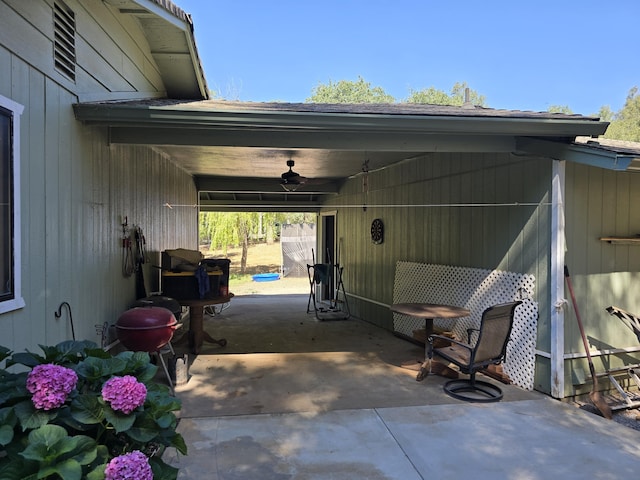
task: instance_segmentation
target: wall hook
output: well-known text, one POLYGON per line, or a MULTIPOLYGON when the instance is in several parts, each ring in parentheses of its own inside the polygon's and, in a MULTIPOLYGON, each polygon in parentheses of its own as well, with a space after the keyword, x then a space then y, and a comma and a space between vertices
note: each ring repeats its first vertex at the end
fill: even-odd
POLYGON ((59 305, 58 309, 54 314, 55 318, 57 319, 61 318, 62 314, 62 306, 66 306, 68 311, 71 328, 72 334, 72 338, 74 341, 76 340, 75 335, 74 326, 72 316, 71 307, 69 303, 65 301, 59 305))

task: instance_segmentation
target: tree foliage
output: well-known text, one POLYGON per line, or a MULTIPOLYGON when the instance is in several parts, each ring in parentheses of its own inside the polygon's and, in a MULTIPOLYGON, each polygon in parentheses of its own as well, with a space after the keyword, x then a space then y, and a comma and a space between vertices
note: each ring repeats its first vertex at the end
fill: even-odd
POLYGON ((548 109, 547 111, 551 113, 573 114, 573 112, 569 106, 567 105, 551 105, 548 109))
POLYGON ((610 122, 614 119, 615 114, 608 105, 606 105, 601 107, 597 115, 602 121, 610 122))
POLYGON ((371 84, 359 76, 357 81, 342 80, 335 82, 330 80, 328 84, 320 84, 313 88, 312 95, 305 101, 312 103, 336 103, 340 104, 363 103, 395 103, 394 97, 388 94, 380 87, 372 87, 371 84))
POLYGON ((640 142, 640 97, 637 86, 633 86, 628 93, 625 104, 621 110, 614 115, 610 125, 605 134, 605 138, 640 142))
MULTIPOLYGON (((312 103, 332 103, 349 104, 372 103, 395 103, 397 99, 386 93, 382 87, 372 87, 371 83, 359 76, 357 81, 342 80, 337 82, 330 81, 326 84, 320 84, 314 88, 311 96, 305 100, 312 103)), ((456 82, 449 93, 432 87, 421 90, 410 90, 409 96, 401 102, 426 104, 460 106, 464 104, 465 98, 465 92, 469 87, 466 82, 456 82)), ((486 98, 475 90, 469 89, 469 100, 473 105, 486 106, 486 98)))
POLYGON ((242 247, 240 267, 241 274, 245 272, 248 256, 248 249, 253 239, 273 241, 279 224, 292 223, 315 222, 315 214, 295 213, 263 212, 202 212, 199 219, 199 236, 201 242, 210 243, 210 249, 223 251, 225 255, 229 247, 242 247))
POLYGON ((466 82, 456 82, 449 93, 439 90, 434 87, 430 87, 419 91, 411 90, 409 96, 406 101, 408 103, 414 103, 440 105, 461 106, 465 103, 465 91, 469 87, 469 99, 470 103, 476 106, 486 106, 486 100, 485 96, 481 95, 476 91, 470 88, 466 82))

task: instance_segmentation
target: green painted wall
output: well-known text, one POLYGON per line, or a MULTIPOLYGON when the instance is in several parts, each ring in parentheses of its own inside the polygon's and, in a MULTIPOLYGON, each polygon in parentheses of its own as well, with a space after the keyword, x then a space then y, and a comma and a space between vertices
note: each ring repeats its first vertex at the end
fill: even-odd
MULTIPOLYGON (((590 346, 595 350, 628 349, 628 353, 594 356, 596 371, 600 372, 607 368, 640 363, 640 344, 633 334, 618 318, 608 314, 604 308, 614 305, 635 314, 640 314, 640 298, 637 294, 640 289, 640 245, 615 245, 598 239, 611 236, 634 237, 640 234, 640 215, 635 207, 640 204, 640 174, 615 172, 576 164, 567 164, 566 205, 567 241, 566 263, 569 267, 579 310, 590 346)), ((589 391, 592 385, 578 386, 583 378, 590 379, 588 364, 584 358, 566 361, 566 395, 589 391)), ((565 316, 565 350, 568 355, 584 355, 584 350, 573 309, 570 305, 565 316)))
MULTIPOLYGON (((115 25, 113 16, 103 2, 66 2, 78 15, 78 78, 76 84, 66 80, 53 69, 51 2, 0 1, 0 94, 26 107, 21 122, 22 291, 26 304, 24 309, 0 315, 1 344, 16 350, 39 350, 38 344, 52 344, 71 338, 70 322, 65 310, 61 320, 53 315, 64 300, 71 304, 76 338, 101 341, 95 326, 114 322, 135 298, 135 278, 122 276, 122 218, 127 215, 130 225, 136 224, 143 228, 151 261, 157 260, 157 253, 167 248, 197 248, 197 216, 192 208, 166 209, 163 204, 192 205, 197 204, 197 194, 191 177, 162 155, 148 148, 120 147, 109 146, 106 129, 84 126, 75 120, 72 105, 91 92, 94 99, 111 98, 116 95, 156 96, 163 93, 157 74, 144 58, 151 58, 133 25, 115 25), (139 62, 141 68, 130 69, 131 62, 139 62)), ((153 269, 150 262, 145 268, 147 284, 151 287, 153 269)))
MULTIPOLYGON (((540 348, 549 350, 549 269, 551 160, 503 154, 440 153, 423 156, 368 174, 368 193, 364 194, 362 177, 351 179, 331 203, 337 211, 338 233, 345 284, 352 312, 358 317, 388 329, 392 330, 392 316, 387 308, 393 302, 393 287, 396 262, 400 260, 502 270, 535 275, 536 281, 536 298, 541 316, 538 334, 540 348), (370 224, 375 217, 382 219, 385 226, 384 244, 374 245, 370 239, 370 224), (367 203, 366 211, 359 205, 367 203)), ((536 389, 549 390, 549 375, 537 382, 536 389)))

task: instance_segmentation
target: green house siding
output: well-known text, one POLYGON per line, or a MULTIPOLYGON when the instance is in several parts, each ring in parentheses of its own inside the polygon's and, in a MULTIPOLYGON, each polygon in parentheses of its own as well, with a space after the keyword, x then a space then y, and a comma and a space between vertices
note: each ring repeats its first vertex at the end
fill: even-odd
MULTIPOLYGON (((640 314, 640 299, 637 294, 640 289, 640 244, 628 245, 615 245, 599 239, 612 236, 635 237, 640 233, 640 216, 634 207, 640 203, 640 176, 632 173, 616 172, 575 164, 567 164, 566 207, 567 243, 566 262, 570 269, 579 310, 591 348, 596 371, 601 372, 605 369, 639 362, 640 348, 636 336, 618 319, 608 314, 604 309, 612 304, 635 314, 640 314), (599 351, 622 350, 626 352, 599 355, 599 351)), ((566 387, 566 395, 590 391, 591 383, 584 385, 584 379, 591 379, 573 309, 568 307, 565 319, 566 387)))
MULTIPOLYGON (((367 175, 368 192, 364 192, 362 176, 349 180, 331 203, 336 206, 341 262, 344 266, 344 278, 352 313, 387 329, 392 330, 392 316, 387 306, 392 303, 395 266, 398 260, 502 270, 535 275, 536 281, 535 299, 538 303, 541 318, 538 330, 538 347, 549 352, 549 278, 551 174, 551 160, 502 154, 442 153, 419 157, 367 175), (385 226, 384 244, 374 245, 370 238, 370 224, 375 217, 382 219, 385 226)), ((535 387, 545 391, 550 389, 548 376, 540 380, 535 387)))
MULTIPOLYGON (((0 15, 5 19, 0 34, 0 94, 26 107, 21 119, 21 173, 22 293, 26 304, 24 308, 0 315, 1 344, 13 349, 39 351, 38 344, 52 344, 72 338, 71 321, 65 309, 59 320, 54 315, 62 301, 71 304, 76 339, 100 341, 101 337, 96 328, 106 322, 113 324, 136 297, 135 277, 123 277, 122 219, 127 216, 130 226, 139 225, 145 234, 150 261, 157 261, 157 252, 167 248, 197 248, 197 216, 192 208, 170 210, 162 206, 167 202, 178 205, 195 205, 197 194, 192 178, 165 156, 147 147, 109 146, 107 128, 84 126, 74 118, 73 105, 90 90, 94 98, 111 98, 117 85, 138 95, 155 95, 162 92, 157 73, 143 59, 135 40, 138 33, 115 25, 112 16, 101 1, 86 5, 71 1, 66 2, 77 14, 79 20, 77 84, 71 82, 54 70, 52 55, 52 12, 49 3, 37 2, 0 1, 0 15), (99 62, 111 62, 110 66, 96 65, 98 55, 91 45, 106 53, 99 62), (104 33, 113 28, 122 39, 117 42, 104 33), (132 70, 125 56, 142 67, 132 70), (114 71, 122 81, 114 81, 114 71), (97 17, 104 19, 98 26, 97 17)), ((150 262, 145 269, 148 288, 154 288, 153 270, 150 262)))

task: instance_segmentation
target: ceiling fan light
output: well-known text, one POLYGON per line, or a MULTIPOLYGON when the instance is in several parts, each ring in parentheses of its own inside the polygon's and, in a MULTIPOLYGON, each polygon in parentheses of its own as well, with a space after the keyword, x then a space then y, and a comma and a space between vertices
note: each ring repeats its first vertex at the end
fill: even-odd
POLYGON ((296 172, 295 173, 292 169, 295 164, 293 160, 288 160, 287 163, 289 170, 285 172, 281 175, 281 181, 280 183, 285 191, 289 192, 293 192, 297 190, 299 186, 305 183, 306 179, 296 172))
POLYGON ((300 185, 299 183, 287 183, 286 181, 282 181, 284 182, 281 182, 281 185, 285 191, 290 192, 295 192, 300 185))

